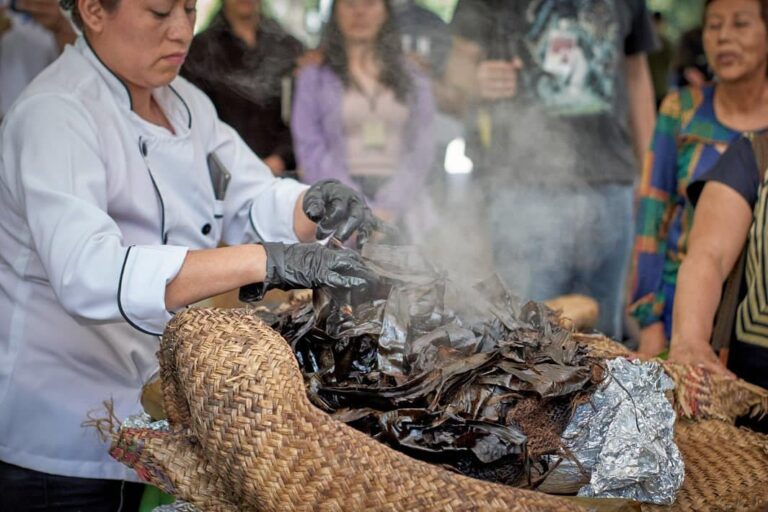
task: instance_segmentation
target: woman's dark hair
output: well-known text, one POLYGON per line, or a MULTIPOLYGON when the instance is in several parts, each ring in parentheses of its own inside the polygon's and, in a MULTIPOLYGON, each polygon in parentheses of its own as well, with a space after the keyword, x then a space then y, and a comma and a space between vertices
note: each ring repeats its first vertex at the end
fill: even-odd
MULTIPOLYGON (((404 65, 404 55, 402 49, 399 31, 396 24, 390 0, 382 0, 385 5, 387 17, 378 34, 375 47, 376 53, 382 64, 381 73, 379 77, 380 83, 392 89, 396 98, 404 104, 412 86, 412 80, 404 65)), ((349 76, 348 61, 344 37, 340 30, 337 19, 337 11, 336 6, 339 0, 334 0, 331 10, 332 14, 323 32, 322 43, 325 64, 340 78, 346 88, 354 84, 349 76)))
MULTIPOLYGON (((756 0, 760 5, 760 10, 761 18, 766 27, 768 27, 768 0, 756 0)), ((706 11, 708 6, 716 0, 706 0, 704 6, 704 14, 706 17, 706 11)))
MULTIPOLYGON (((70 12, 72 21, 78 29, 83 30, 83 21, 79 11, 78 0, 59 0, 59 4, 64 11, 70 12)), ((121 0, 99 0, 100 4, 107 12, 111 12, 115 10, 121 0)))

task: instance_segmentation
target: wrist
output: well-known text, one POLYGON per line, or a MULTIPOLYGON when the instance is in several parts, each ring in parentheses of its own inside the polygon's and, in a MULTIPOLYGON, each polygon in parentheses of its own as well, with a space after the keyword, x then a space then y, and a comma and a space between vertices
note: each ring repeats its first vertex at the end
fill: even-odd
POLYGON ((247 247, 250 253, 247 260, 250 264, 248 270, 249 282, 264 282, 267 275, 268 254, 263 245, 259 244, 249 244, 247 247))
POLYGON ((297 238, 301 242, 312 242, 316 240, 316 231, 317 227, 314 221, 313 222, 305 212, 303 204, 306 194, 304 190, 297 200, 294 210, 294 232, 297 238))
POLYGON ((708 340, 702 338, 677 335, 673 333, 670 348, 673 348, 677 350, 684 349, 687 351, 697 352, 710 349, 710 344, 708 340))
POLYGON ((256 302, 261 300, 268 289, 267 279, 268 269, 268 253, 265 247, 260 244, 250 244, 241 246, 247 253, 243 259, 247 264, 245 271, 248 283, 240 287, 239 298, 240 302, 256 302))
POLYGON ((268 290, 272 288, 279 287, 283 282, 281 270, 285 267, 285 254, 287 246, 279 242, 264 242, 258 246, 265 252, 265 274, 263 280, 266 289, 268 290))

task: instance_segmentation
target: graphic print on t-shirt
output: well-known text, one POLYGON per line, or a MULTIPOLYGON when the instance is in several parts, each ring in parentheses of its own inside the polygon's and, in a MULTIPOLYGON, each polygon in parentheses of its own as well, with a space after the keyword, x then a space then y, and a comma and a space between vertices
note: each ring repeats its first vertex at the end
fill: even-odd
POLYGON ((614 10, 616 5, 610 0, 580 0, 565 2, 561 0, 536 0, 531 2, 526 12, 527 33, 524 40, 534 65, 539 69, 528 73, 528 86, 548 112, 560 116, 592 115, 612 111, 615 89, 614 80, 620 60, 619 28, 614 10))

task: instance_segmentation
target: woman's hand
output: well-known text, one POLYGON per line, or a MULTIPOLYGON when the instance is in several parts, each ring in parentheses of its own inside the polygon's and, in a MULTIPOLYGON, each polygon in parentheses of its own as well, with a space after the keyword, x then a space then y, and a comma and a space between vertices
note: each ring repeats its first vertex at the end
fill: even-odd
POLYGON ((736 378, 736 376, 726 368, 715 353, 710 344, 705 341, 685 341, 678 339, 673 339, 668 360, 675 363, 697 366, 713 373, 731 378, 736 378))

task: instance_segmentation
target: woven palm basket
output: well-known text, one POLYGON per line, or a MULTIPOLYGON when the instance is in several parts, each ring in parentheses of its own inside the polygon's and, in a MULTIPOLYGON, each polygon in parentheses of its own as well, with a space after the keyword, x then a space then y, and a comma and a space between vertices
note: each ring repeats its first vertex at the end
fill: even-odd
POLYGON ((329 417, 309 403, 296 359, 285 341, 246 310, 213 310, 197 309, 178 314, 165 333, 159 354, 164 392, 164 406, 173 432, 167 433, 123 429, 114 437, 112 455, 136 469, 141 478, 209 512, 252 510, 276 511, 281 510, 403 510, 574 511, 583 509, 562 498, 474 480, 410 458, 329 417))
MULTIPOLYGON (((172 432, 124 429, 113 434, 112 456, 134 468, 141 478, 207 512, 266 510, 485 510, 524 511, 621 510, 622 504, 599 506, 474 480, 409 458, 330 418, 309 403, 295 357, 284 340, 247 310, 219 310, 193 309, 177 315, 165 333, 159 353, 165 410, 172 432)), ((743 414, 761 414, 768 409, 768 392, 739 381, 719 380, 688 368, 670 366, 666 368, 678 385, 674 399, 680 418, 676 438, 686 464, 686 479, 673 507, 642 507, 646 510, 706 511, 711 510, 759 510, 768 504, 768 437, 732 426, 732 419, 743 414)), ((578 337, 598 355, 609 358, 627 354, 621 346, 602 337, 578 337)))

